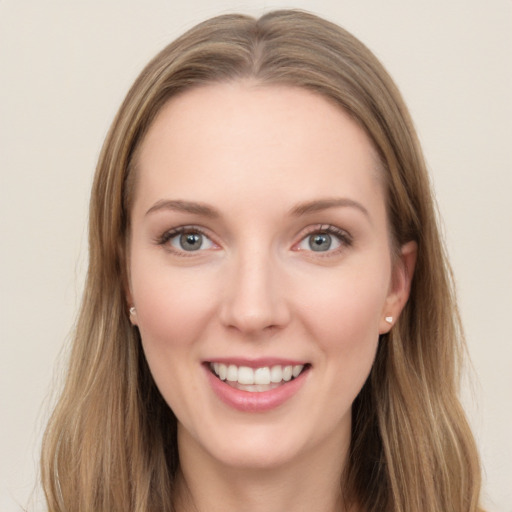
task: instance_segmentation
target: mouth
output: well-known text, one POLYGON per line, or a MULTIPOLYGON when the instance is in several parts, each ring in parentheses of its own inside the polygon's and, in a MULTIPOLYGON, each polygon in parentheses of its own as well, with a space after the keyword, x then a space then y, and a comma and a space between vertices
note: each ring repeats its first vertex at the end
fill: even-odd
POLYGON ((208 366, 211 373, 220 380, 235 389, 255 393, 269 391, 282 386, 294 380, 310 368, 310 364, 280 365, 265 366, 253 368, 248 366, 241 366, 234 364, 228 364, 217 362, 209 362, 208 366))

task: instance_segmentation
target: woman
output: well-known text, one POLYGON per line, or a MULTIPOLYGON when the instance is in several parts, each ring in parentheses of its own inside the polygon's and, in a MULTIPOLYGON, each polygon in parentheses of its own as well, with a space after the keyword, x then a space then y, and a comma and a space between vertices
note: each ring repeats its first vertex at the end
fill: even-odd
POLYGON ((414 128, 399 93, 379 62, 358 40, 335 25, 305 13, 281 10, 256 19, 228 14, 200 24, 163 50, 143 71, 128 94, 110 130, 100 158, 91 199, 89 271, 65 388, 46 432, 41 465, 49 510, 208 510, 467 511, 478 511, 480 472, 475 446, 456 393, 463 343, 448 266, 439 235, 428 178, 414 128))

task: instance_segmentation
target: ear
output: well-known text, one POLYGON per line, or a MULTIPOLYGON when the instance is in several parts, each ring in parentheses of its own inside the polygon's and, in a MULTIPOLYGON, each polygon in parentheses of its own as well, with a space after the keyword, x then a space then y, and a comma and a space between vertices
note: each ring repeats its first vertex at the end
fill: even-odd
POLYGON ((126 292, 126 298, 128 311, 129 319, 132 325, 136 326, 138 325, 137 320, 137 313, 130 292, 126 292))
POLYGON ((382 312, 382 317, 379 326, 379 334, 384 334, 390 331, 392 327, 396 322, 408 299, 417 258, 417 243, 412 240, 401 247, 400 252, 393 265, 390 289, 382 312))
POLYGON ((127 264, 125 273, 123 279, 123 289, 126 301, 126 306, 128 310, 128 314, 130 321, 132 325, 137 326, 137 315, 133 299, 131 282, 128 263, 127 264))
POLYGON ((136 310, 134 306, 131 306, 129 309, 129 317, 130 321, 133 326, 137 326, 138 325, 137 320, 137 314, 136 310))
POLYGON ((126 306, 128 310, 129 319, 132 325, 136 326, 138 325, 137 320, 137 314, 132 295, 131 288, 130 284, 128 282, 128 284, 125 288, 126 306))

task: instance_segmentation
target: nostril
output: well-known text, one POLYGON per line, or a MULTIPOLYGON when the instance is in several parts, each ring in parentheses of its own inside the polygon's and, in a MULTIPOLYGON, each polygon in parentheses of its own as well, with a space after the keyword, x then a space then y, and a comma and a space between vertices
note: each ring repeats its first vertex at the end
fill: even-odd
POLYGON ((233 274, 226 277, 225 286, 222 292, 220 313, 219 318, 224 325, 241 332, 253 334, 264 332, 268 334, 281 328, 288 323, 290 317, 284 288, 276 275, 275 266, 260 254, 256 255, 248 249, 232 269, 233 274))

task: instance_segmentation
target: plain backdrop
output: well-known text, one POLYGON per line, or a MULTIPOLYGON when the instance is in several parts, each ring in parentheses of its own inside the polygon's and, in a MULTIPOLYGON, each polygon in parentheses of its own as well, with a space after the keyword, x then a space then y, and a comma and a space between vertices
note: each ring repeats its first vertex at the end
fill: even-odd
POLYGON ((489 511, 512 512, 512 340, 509 327, 512 316, 512 4, 511 0, 431 0, 427 2, 404 0, 297 0, 290 2, 195 0, 92 0, 84 1, 0 0, 0 407, 0 512, 44 509, 39 493, 32 494, 37 479, 40 439, 64 357, 78 306, 87 263, 87 206, 92 176, 103 138, 126 91, 148 59, 179 34, 205 18, 225 12, 239 11, 257 15, 278 7, 298 7, 321 15, 352 31, 377 54, 397 82, 416 122, 436 191, 451 260, 453 264, 473 367, 472 386, 466 378, 462 395, 477 438, 485 471, 484 495, 489 511))

